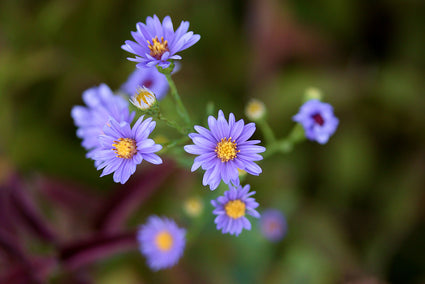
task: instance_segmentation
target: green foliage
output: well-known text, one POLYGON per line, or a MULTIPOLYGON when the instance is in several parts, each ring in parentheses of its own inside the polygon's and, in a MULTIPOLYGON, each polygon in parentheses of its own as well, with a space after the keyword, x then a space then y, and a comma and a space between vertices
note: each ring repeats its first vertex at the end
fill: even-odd
MULTIPOLYGON (((273 32, 289 31, 296 35, 307 30, 325 42, 325 56, 314 55, 317 47, 313 44, 305 56, 294 52, 278 56, 265 77, 255 71, 256 64, 270 59, 269 50, 253 53, 258 35, 267 31, 259 30, 257 10, 247 1, 44 1, 7 0, 0 3, 0 162, 7 162, 8 167, 21 172, 57 176, 106 190, 112 186, 112 177, 99 178, 91 160, 86 160, 70 116, 72 105, 82 104, 81 93, 89 87, 106 82, 115 90, 123 83, 134 67, 120 47, 134 29, 136 23, 155 13, 161 17, 170 14, 176 26, 183 19, 190 21, 192 31, 201 35, 200 43, 183 53, 182 69, 173 77, 191 117, 200 124, 205 123, 205 108, 212 108, 234 113, 242 119, 244 105, 252 96, 261 99, 268 108, 268 120, 277 137, 282 139, 294 125, 290 118, 297 112, 306 88, 313 86, 322 90, 325 101, 331 102, 340 121, 339 129, 325 146, 310 142, 295 146, 294 151, 287 155, 276 153, 263 162, 261 177, 247 177, 246 182, 252 184, 261 208, 276 207, 286 213, 289 227, 287 236, 281 243, 271 244, 262 239, 255 223, 252 232, 245 232, 238 238, 222 234, 214 228, 212 213, 200 216, 205 224, 188 248, 180 264, 170 270, 153 274, 146 267, 138 254, 99 263, 94 272, 95 283, 137 282, 184 283, 190 280, 202 283, 337 283, 353 275, 396 282, 402 276, 415 284, 425 280, 425 264, 416 256, 425 254, 423 242, 424 211, 421 207, 424 199, 425 115, 424 109, 425 61, 423 30, 425 15, 418 10, 425 5, 419 2, 378 1, 375 5, 387 14, 390 38, 370 38, 366 35, 371 26, 360 25, 365 18, 380 21, 376 8, 369 10, 357 1, 289 1, 284 5, 272 0, 277 8, 288 13, 273 25, 273 32), (401 254, 409 264, 423 269, 408 275, 409 269, 393 272, 401 254), (403 243, 414 233, 423 237, 413 245, 418 249, 402 255, 403 243)), ((173 214, 190 195, 212 194, 201 186, 200 176, 186 175, 184 187, 168 186, 146 203, 132 223, 142 223, 146 214, 173 214)), ((213 209, 207 199, 204 210, 208 212, 213 209)), ((169 108, 173 104, 166 98, 164 108, 169 108)))

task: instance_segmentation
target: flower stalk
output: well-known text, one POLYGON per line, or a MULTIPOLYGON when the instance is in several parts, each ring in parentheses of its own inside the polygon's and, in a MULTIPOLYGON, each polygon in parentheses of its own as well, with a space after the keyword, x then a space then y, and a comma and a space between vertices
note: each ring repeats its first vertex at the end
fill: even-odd
POLYGON ((168 68, 163 68, 159 66, 157 67, 159 72, 165 75, 166 78, 170 87, 171 95, 173 98, 177 106, 177 111, 179 115, 183 120, 187 129, 184 134, 188 134, 188 130, 191 125, 191 120, 189 116, 188 112, 181 99, 178 92, 175 84, 171 76, 171 74, 174 68, 174 62, 172 62, 168 68))

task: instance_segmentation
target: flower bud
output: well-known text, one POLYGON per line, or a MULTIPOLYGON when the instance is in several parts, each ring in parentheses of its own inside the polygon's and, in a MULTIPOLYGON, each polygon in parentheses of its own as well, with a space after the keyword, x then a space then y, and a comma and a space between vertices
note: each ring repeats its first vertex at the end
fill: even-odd
POLYGON ((266 112, 266 108, 263 102, 257 99, 251 99, 248 104, 247 104, 245 109, 245 113, 248 118, 253 121, 256 121, 264 117, 266 112))
POLYGON ((143 88, 138 88, 135 95, 130 98, 130 102, 138 108, 144 111, 151 109, 153 106, 157 104, 157 100, 155 95, 152 91, 145 87, 141 87, 143 88))
POLYGON ((191 217, 196 217, 200 215, 202 213, 203 209, 203 204, 200 198, 198 197, 191 197, 184 201, 184 210, 187 215, 191 217))
POLYGON ((318 100, 320 101, 322 99, 323 95, 321 90, 315 87, 310 87, 306 89, 304 95, 304 99, 305 101, 314 100, 318 100))

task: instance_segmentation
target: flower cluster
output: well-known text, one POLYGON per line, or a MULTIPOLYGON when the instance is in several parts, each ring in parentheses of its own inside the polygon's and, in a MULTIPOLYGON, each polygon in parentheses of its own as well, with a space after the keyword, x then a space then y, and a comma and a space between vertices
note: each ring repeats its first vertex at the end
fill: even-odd
MULTIPOLYGON (((219 109, 217 117, 210 115, 206 127, 193 124, 171 78, 176 66, 174 61, 182 59, 177 53, 190 47, 200 40, 200 36, 188 30, 190 24, 184 20, 175 31, 170 17, 166 16, 161 22, 156 15, 146 18, 146 23, 136 23, 137 31, 131 33, 135 41, 127 40, 121 48, 136 55, 128 60, 137 62, 136 69, 118 91, 122 96, 115 94, 104 84, 87 90, 82 94, 86 106, 75 106, 72 110, 71 114, 78 129, 76 135, 82 139, 82 146, 88 151, 87 157, 94 160, 97 170, 102 170, 101 176, 112 174, 114 182, 124 184, 135 173, 137 165, 145 161, 155 165, 161 164, 162 160, 156 153, 161 150, 166 151, 178 146, 182 146, 190 139, 192 144, 183 146, 185 152, 195 155, 191 168, 192 173, 201 167, 204 172, 202 183, 212 191, 218 189, 222 181, 223 187, 228 188, 222 195, 210 202, 214 208, 216 229, 223 233, 238 236, 244 230, 251 230, 252 225, 247 215, 260 219, 258 210, 259 203, 252 197, 256 191, 250 191, 250 184, 241 185, 246 173, 257 177, 263 170, 257 163, 262 160, 266 148, 259 145, 261 140, 251 140, 258 124, 266 139, 268 152, 264 155, 291 150, 295 144, 306 138, 324 144, 335 131, 339 122, 333 114, 332 105, 320 102, 318 93, 303 105, 293 119, 303 126, 305 133, 294 131, 285 139, 276 139, 272 130, 266 121, 267 111, 265 104, 257 99, 252 99, 245 109, 247 118, 255 122, 245 123, 243 119, 237 120, 232 112, 227 119, 223 111, 219 109), (160 121, 173 128, 183 136, 167 143, 164 147, 149 138, 156 126, 154 119, 160 121), (161 112, 159 100, 163 98, 169 90, 181 122, 168 119, 161 112), (136 113, 129 111, 129 101, 140 110, 141 114, 133 124, 136 113), (196 132, 189 133, 192 126, 196 132)), ((146 258, 149 267, 155 271, 171 267, 177 263, 183 254, 186 242, 186 230, 178 227, 173 220, 152 215, 139 229, 137 235, 141 252, 146 258)), ((271 241, 279 241, 286 232, 286 220, 280 211, 267 210, 261 215, 260 225, 263 235, 271 241)), ((184 208, 187 216, 193 218, 202 216, 203 203, 198 197, 187 199, 184 208)), ((177 159, 189 159, 188 155, 183 158, 180 151, 175 151, 177 159)), ((301 129, 299 125, 294 130, 301 129)))

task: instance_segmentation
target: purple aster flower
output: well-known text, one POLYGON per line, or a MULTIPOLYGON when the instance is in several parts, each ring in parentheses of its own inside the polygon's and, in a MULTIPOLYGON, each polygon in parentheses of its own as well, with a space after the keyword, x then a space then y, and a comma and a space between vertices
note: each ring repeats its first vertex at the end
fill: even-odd
POLYGON ((113 179, 115 182, 124 184, 135 171, 137 165, 141 163, 143 159, 153 164, 162 164, 161 158, 153 153, 162 149, 161 145, 155 144, 154 140, 147 138, 155 127, 156 123, 150 118, 144 120, 142 115, 131 128, 129 123, 125 121, 119 122, 112 118, 109 121, 103 128, 104 134, 99 136, 101 146, 88 153, 88 156, 96 161, 98 170, 104 168, 101 177, 110 174, 114 172, 113 179))
POLYGON ((191 170, 194 171, 201 166, 206 171, 203 178, 203 185, 209 185, 211 190, 216 189, 222 179, 227 185, 231 182, 236 185, 239 183, 238 169, 243 170, 253 175, 258 175, 263 171, 254 161, 262 160, 262 156, 258 154, 265 151, 264 147, 256 145, 261 140, 248 140, 253 134, 256 128, 254 123, 250 123, 245 125, 242 119, 236 122, 233 113, 230 113, 228 123, 222 111, 220 109, 217 120, 213 116, 209 116, 208 123, 210 130, 200 126, 194 126, 195 130, 200 133, 192 133, 188 135, 193 141, 194 145, 187 145, 184 147, 185 151, 192 154, 199 155, 195 159, 191 170))
POLYGON ((305 130, 305 134, 307 138, 311 140, 316 141, 321 144, 325 144, 328 140, 331 135, 336 131, 339 121, 334 115, 333 111, 333 107, 328 103, 324 103, 314 99, 308 101, 302 105, 298 113, 294 117, 293 115, 293 120, 301 124, 305 130))
POLYGON ((87 107, 81 106, 73 106, 71 113, 75 124, 78 128, 77 132, 77 136, 83 139, 82 146, 88 150, 92 149, 99 146, 98 137, 99 135, 103 134, 103 128, 110 118, 111 117, 118 121, 123 121, 131 123, 135 115, 135 112, 130 113, 128 107, 128 101, 119 96, 115 95, 107 85, 102 84, 98 87, 93 87, 87 90, 83 94, 83 99, 87 107))
POLYGON ((162 269, 171 267, 176 264, 183 254, 185 246, 185 236, 186 230, 178 227, 174 221, 166 218, 161 218, 157 216, 152 216, 148 218, 147 224, 141 226, 137 236, 140 246, 141 253, 147 258, 147 262, 150 268, 155 271, 162 269))
POLYGON ((128 79, 121 87, 124 92, 130 96, 133 96, 137 91, 140 87, 145 87, 151 90, 155 95, 158 100, 162 99, 168 91, 169 87, 167 80, 164 74, 161 74, 154 66, 149 68, 138 68, 130 75, 128 79))
POLYGON ((188 33, 189 22, 183 20, 175 32, 173 26, 170 16, 166 16, 163 20, 162 25, 156 14, 152 17, 147 17, 146 24, 142 23, 136 23, 137 31, 131 33, 136 42, 128 40, 122 45, 122 49, 136 55, 136 58, 127 58, 131 61, 139 62, 136 67, 140 68, 156 66, 157 65, 163 68, 167 68, 170 64, 170 60, 180 60, 181 56, 175 54, 186 49, 195 44, 200 39, 200 35, 194 34, 190 31, 188 33))
POLYGON ((261 231, 264 237, 273 242, 277 242, 277 241, 281 240, 286 233, 287 229, 287 225, 286 220, 284 216, 281 211, 274 209, 266 209, 262 214, 260 220, 260 225, 261 231))
POLYGON ((215 222, 219 231, 221 229, 223 234, 227 233, 238 236, 242 231, 244 229, 251 230, 251 224, 245 215, 248 214, 256 218, 260 218, 260 214, 255 209, 260 205, 251 196, 255 194, 255 191, 249 193, 250 185, 246 185, 242 188, 241 186, 237 187, 229 186, 229 190, 225 192, 223 196, 218 197, 216 200, 212 200, 211 203, 215 208, 213 214, 217 215, 215 222))

